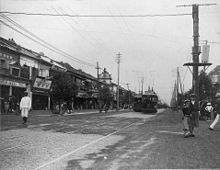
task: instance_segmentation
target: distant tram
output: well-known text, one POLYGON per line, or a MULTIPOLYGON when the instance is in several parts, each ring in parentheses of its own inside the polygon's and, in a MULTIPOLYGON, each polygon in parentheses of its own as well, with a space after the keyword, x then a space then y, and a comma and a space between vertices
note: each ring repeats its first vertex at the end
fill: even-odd
POLYGON ((141 94, 136 95, 134 99, 134 104, 133 109, 135 112, 152 113, 156 113, 157 111, 158 96, 157 95, 154 91, 146 91, 143 95, 141 94))

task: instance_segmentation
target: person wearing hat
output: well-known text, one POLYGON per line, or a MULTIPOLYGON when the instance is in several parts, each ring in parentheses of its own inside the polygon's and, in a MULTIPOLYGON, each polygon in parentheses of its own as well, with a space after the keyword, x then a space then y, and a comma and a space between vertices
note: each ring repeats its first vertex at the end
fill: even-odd
POLYGON ((195 127, 199 127, 199 110, 196 106, 195 99, 196 101, 196 96, 194 93, 190 95, 191 105, 192 103, 191 107, 192 111, 192 117, 193 129, 195 127))
POLYGON ((213 108, 211 102, 208 102, 206 105, 205 109, 206 113, 207 120, 208 119, 212 120, 212 118, 213 108))
POLYGON ((216 100, 216 105, 215 109, 217 114, 215 119, 209 127, 210 130, 214 130, 214 128, 218 122, 220 113, 220 93, 218 93, 216 94, 217 102, 216 100))
POLYGON ((191 100, 187 99, 184 101, 184 105, 182 109, 183 115, 183 122, 184 130, 183 128, 184 132, 184 136, 185 138, 190 137, 194 137, 195 135, 193 133, 194 127, 192 117, 192 105, 191 100))
POLYGON ((26 124, 29 112, 29 111, 31 108, 31 100, 29 96, 28 97, 28 93, 26 90, 24 93, 24 98, 23 96, 20 102, 20 105, 21 115, 23 119, 23 124, 26 124))

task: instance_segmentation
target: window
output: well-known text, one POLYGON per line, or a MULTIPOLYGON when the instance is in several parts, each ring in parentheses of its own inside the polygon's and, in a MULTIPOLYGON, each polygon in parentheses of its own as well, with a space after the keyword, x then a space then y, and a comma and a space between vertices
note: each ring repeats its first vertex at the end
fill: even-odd
POLYGON ((43 69, 39 69, 39 71, 38 75, 42 77, 45 77, 49 76, 49 70, 43 69))
POLYGON ((20 78, 21 77, 28 79, 29 79, 30 75, 29 67, 25 65, 21 68, 20 78))
POLYGON ((19 76, 19 74, 20 70, 17 68, 11 68, 11 74, 14 76, 19 76))
POLYGON ((8 69, 9 67, 8 61, 3 59, 0 59, 0 68, 4 68, 8 69))

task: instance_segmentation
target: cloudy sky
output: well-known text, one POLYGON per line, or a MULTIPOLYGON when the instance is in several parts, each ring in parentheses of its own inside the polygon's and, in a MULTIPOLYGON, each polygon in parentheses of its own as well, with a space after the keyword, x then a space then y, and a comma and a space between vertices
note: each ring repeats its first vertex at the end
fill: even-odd
MULTIPOLYGON (((96 77, 96 70, 94 66, 98 61, 101 68, 106 68, 112 75, 113 81, 117 83, 117 70, 116 55, 121 52, 120 75, 120 84, 127 89, 126 83, 129 83, 129 88, 134 91, 138 92, 140 90, 141 78, 144 77, 144 90, 147 90, 148 86, 153 86, 155 90, 163 101, 170 103, 171 94, 176 76, 176 68, 179 67, 181 78, 183 81, 185 91, 191 88, 192 77, 190 71, 182 64, 192 61, 191 50, 193 42, 192 35, 192 11, 191 7, 175 7, 178 5, 198 3, 197 4, 215 3, 218 5, 210 6, 203 6, 199 7, 199 20, 200 46, 204 44, 203 40, 207 40, 210 46, 210 62, 214 64, 208 68, 207 72, 211 71, 215 66, 220 64, 220 7, 217 0, 132 0, 6 0, 0 0, 0 11, 32 13, 52 14, 86 15, 90 17, 77 17, 25 15, 4 14, 8 17, 48 43, 69 54, 68 57, 58 54, 40 45, 1 23, 0 28, 0 34, 4 39, 13 38, 16 42, 24 47, 37 52, 42 52, 47 56, 53 59, 70 63, 74 68, 80 68, 96 77), (133 16, 142 15, 146 17, 111 17, 115 15, 129 15, 133 16), (109 17, 91 17, 92 15, 104 15, 109 17), (170 14, 179 14, 175 16, 166 16, 170 14)), ((16 29, 16 27, 1 16, 1 20, 16 29)))

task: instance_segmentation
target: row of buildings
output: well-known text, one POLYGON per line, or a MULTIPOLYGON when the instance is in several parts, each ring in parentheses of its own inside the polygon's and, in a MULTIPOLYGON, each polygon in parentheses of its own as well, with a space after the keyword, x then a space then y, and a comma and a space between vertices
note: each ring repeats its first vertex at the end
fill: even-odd
POLYGON ((213 70, 209 72, 208 76, 210 77, 212 84, 216 91, 220 93, 220 65, 217 65, 213 70))
MULTIPOLYGON (((1 107, 1 111, 6 112, 8 105, 9 101, 12 96, 18 103, 21 99, 24 93, 24 91, 28 91, 32 101, 32 107, 34 110, 51 109, 51 101, 52 101, 50 93, 52 82, 53 84, 53 76, 52 76, 54 72, 67 72, 73 76, 78 88, 77 93, 75 96, 74 108, 79 109, 87 109, 92 106, 88 103, 93 103, 93 107, 96 107, 98 90, 97 85, 98 83, 109 84, 115 100, 116 98, 117 85, 111 81, 111 76, 105 69, 97 78, 79 69, 76 69, 67 63, 55 61, 41 53, 34 52, 19 45, 12 39, 7 39, 0 37, 0 91, 1 107)), ((121 96, 127 90, 120 86, 119 91, 121 96)))

